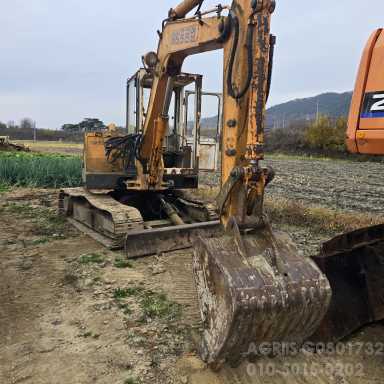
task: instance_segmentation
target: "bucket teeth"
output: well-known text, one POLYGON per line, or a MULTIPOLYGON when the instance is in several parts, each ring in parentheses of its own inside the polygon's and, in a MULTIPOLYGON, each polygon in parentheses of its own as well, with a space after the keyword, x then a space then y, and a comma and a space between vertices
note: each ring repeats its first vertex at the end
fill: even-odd
POLYGON ((328 281, 312 260, 301 257, 285 235, 274 233, 267 224, 264 229, 259 229, 240 237, 235 234, 222 233, 222 235, 209 238, 199 237, 194 254, 194 271, 204 328, 203 342, 201 348, 202 358, 214 368, 225 362, 234 364, 250 351, 264 343, 285 342, 302 343, 314 333, 327 311, 331 297, 331 291, 328 281))

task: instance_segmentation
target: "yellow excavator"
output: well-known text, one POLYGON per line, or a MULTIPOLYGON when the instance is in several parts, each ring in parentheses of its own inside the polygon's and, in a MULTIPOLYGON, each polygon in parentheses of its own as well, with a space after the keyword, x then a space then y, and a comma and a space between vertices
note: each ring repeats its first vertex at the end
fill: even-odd
POLYGON ((132 100, 133 119, 127 124, 128 134, 121 134, 112 126, 105 132, 87 133, 85 137, 84 164, 84 188, 62 190, 60 196, 60 211, 81 229, 111 248, 124 246, 128 257, 138 257, 193 246, 194 250, 193 269, 204 328, 201 346, 201 356, 212 368, 218 368, 224 363, 236 364, 248 350, 250 343, 281 342, 303 343, 322 327, 322 322, 330 307, 333 281, 338 278, 323 264, 328 260, 340 262, 339 254, 313 259, 301 256, 287 235, 273 230, 263 212, 264 191, 274 176, 273 169, 260 166, 263 158, 265 108, 270 89, 275 38, 270 31, 271 17, 275 9, 275 0, 233 0, 231 5, 202 10, 203 0, 185 0, 170 11, 162 26, 157 52, 150 52, 143 57, 144 67, 129 84, 136 95, 132 100), (182 73, 183 62, 188 56, 214 50, 223 50, 224 60, 223 104, 221 142, 221 187, 215 206, 192 198, 188 191, 198 188, 201 103, 201 76, 182 73), (195 85, 195 122, 192 139, 187 139, 187 126, 180 123, 182 100, 188 86, 195 85), (148 105, 143 102, 145 90, 150 90, 148 105), (196 8, 195 14, 187 16, 196 8))

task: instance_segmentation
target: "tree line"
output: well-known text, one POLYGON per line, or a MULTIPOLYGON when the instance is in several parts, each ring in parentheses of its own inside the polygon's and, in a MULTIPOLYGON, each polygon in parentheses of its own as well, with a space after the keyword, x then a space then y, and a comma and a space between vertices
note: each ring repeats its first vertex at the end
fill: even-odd
POLYGON ((347 126, 347 117, 332 118, 325 115, 321 115, 313 121, 301 120, 291 122, 284 128, 271 129, 266 132, 266 151, 275 152, 280 152, 294 154, 317 154, 322 155, 343 154, 347 154, 345 142, 347 126))
POLYGON ((83 133, 85 132, 100 131, 106 128, 104 123, 98 119, 92 118, 88 118, 77 124, 64 124, 61 128, 61 130, 56 130, 35 128, 35 122, 29 118, 23 118, 18 124, 13 121, 9 121, 7 124, 0 121, 0 136, 9 136, 13 140, 32 140, 36 137, 37 140, 46 141, 68 141, 81 142, 83 139, 83 133))
POLYGON ((11 140, 32 140, 36 137, 37 140, 44 141, 65 141, 82 142, 82 136, 81 134, 66 132, 62 130, 56 130, 36 128, 34 122, 30 119, 26 118, 21 120, 18 124, 12 121, 7 123, 0 122, 0 136, 9 136, 11 140))

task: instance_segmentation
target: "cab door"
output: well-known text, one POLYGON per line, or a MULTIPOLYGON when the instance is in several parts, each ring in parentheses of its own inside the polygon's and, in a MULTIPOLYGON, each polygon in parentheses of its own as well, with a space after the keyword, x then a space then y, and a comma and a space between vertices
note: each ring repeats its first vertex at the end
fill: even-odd
POLYGON ((186 91, 184 102, 185 109, 184 118, 184 124, 187 128, 188 136, 188 140, 192 145, 193 139, 193 132, 196 132, 198 146, 197 151, 199 171, 216 172, 220 169, 220 151, 222 124, 222 94, 218 93, 205 92, 201 92, 201 99, 197 98, 195 91, 186 91), (195 104, 200 102, 200 106, 195 104), (198 127, 194 129, 196 123, 198 127))

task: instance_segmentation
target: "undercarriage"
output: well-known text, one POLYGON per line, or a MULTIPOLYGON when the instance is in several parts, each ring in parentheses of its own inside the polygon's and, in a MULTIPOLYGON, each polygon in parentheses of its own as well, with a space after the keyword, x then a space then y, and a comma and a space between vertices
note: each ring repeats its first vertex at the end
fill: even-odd
POLYGON ((110 249, 119 249, 126 248, 130 257, 137 257, 191 247, 191 234, 200 230, 214 231, 220 224, 213 204, 191 199, 180 191, 164 191, 163 193, 149 192, 144 193, 115 191, 92 193, 82 188, 62 189, 59 199, 59 212, 65 216, 77 227, 110 249))

